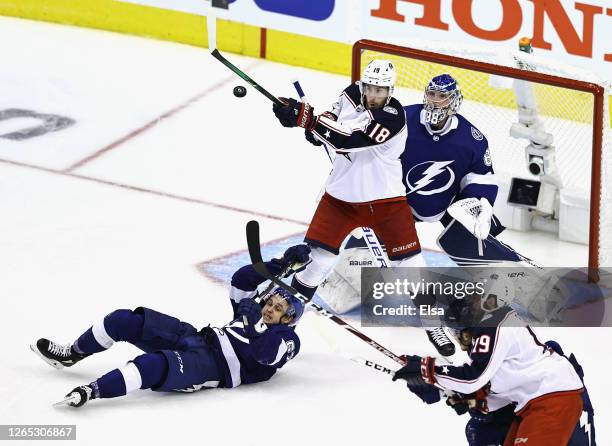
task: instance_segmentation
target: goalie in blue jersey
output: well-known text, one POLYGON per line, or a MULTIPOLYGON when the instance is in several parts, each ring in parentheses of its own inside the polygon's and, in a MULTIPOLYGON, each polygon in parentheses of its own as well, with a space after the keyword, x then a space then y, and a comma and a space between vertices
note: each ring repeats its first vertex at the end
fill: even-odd
MULTIPOLYGON (((254 270, 253 265, 247 265, 234 272, 231 283, 230 300, 233 310, 233 320, 221 328, 205 327, 200 330, 188 323, 148 308, 140 307, 134 310, 123 309, 115 310, 94 324, 70 344, 62 345, 44 338, 31 345, 31 349, 46 362, 58 369, 70 367, 87 357, 106 350, 119 341, 131 343, 145 352, 122 367, 112 370, 89 384, 76 387, 58 404, 80 407, 92 399, 119 397, 138 389, 191 392, 201 389, 214 387, 229 388, 268 380, 300 351, 300 341, 294 329, 305 308, 301 301, 281 288, 273 289, 259 297, 257 287, 266 280, 254 270)), ((274 274, 288 274, 300 269, 296 265, 304 266, 309 260, 310 248, 305 245, 296 245, 286 250, 282 258, 266 262, 267 268, 274 274)))
POLYGON ((494 179, 492 161, 486 136, 458 112, 463 99, 458 83, 453 77, 446 73, 433 78, 426 87, 423 103, 405 107, 409 136, 404 153, 401 158, 408 201, 417 220, 428 222, 441 221, 445 227, 454 219, 460 223, 476 238, 482 240, 487 239, 489 233, 498 234, 503 228, 493 216, 493 207, 498 189, 494 179))

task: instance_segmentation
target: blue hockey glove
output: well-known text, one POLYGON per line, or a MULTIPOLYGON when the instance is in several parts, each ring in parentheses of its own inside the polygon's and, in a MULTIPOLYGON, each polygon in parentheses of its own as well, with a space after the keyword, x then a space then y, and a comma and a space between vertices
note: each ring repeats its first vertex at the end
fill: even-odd
POLYGON ((307 245, 302 244, 298 245, 292 246, 285 251, 281 260, 284 269, 287 266, 298 264, 296 268, 291 268, 295 271, 302 269, 303 267, 311 261, 310 256, 311 248, 307 245))
POLYGON ((446 403, 449 406, 455 411, 457 415, 462 415, 468 412, 469 408, 469 402, 460 396, 460 395, 456 394, 447 398, 446 403))
POLYGON ((257 337, 264 333, 268 329, 267 325, 263 322, 262 309, 259 303, 252 299, 246 298, 240 301, 237 308, 237 314, 242 317, 245 329, 245 333, 247 337, 257 337))
POLYGON ((434 369, 435 363, 435 359, 430 357, 422 357, 415 355, 409 355, 404 357, 406 358, 406 365, 397 371, 391 380, 395 381, 401 379, 406 381, 408 386, 421 386, 424 384, 435 384, 434 369))
POLYGON ((309 103, 303 103, 292 98, 284 98, 282 97, 278 99, 286 105, 281 106, 275 103, 273 105, 273 112, 281 124, 285 127, 295 127, 299 126, 308 130, 312 130, 316 122, 316 117, 314 114, 314 109, 309 103))
POLYGON ((429 384, 415 385, 408 384, 408 389, 413 393, 419 397, 422 401, 428 404, 438 403, 441 399, 440 392, 441 391, 434 386, 429 384))

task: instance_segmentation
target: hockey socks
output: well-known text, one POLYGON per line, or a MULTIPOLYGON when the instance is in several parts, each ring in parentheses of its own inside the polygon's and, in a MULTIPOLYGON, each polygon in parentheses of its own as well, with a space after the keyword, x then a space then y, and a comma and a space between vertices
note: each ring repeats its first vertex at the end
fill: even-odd
POLYGON ((163 354, 159 353, 147 353, 136 358, 121 368, 112 370, 89 385, 93 390, 93 398, 112 398, 125 395, 137 389, 147 389, 161 384, 166 377, 168 372, 168 366, 167 361, 163 354))
POLYGON ((83 354, 97 353, 105 350, 109 348, 117 341, 123 341, 132 342, 138 340, 141 336, 144 323, 144 319, 143 315, 127 310, 117 310, 109 314, 101 321, 95 324, 91 327, 76 340, 73 346, 76 352, 83 354))
POLYGON ((313 297, 318 287, 319 286, 312 287, 308 286, 301 282, 297 279, 296 275, 295 274, 292 280, 291 285, 291 286, 295 288, 297 290, 304 296, 310 299, 313 297))

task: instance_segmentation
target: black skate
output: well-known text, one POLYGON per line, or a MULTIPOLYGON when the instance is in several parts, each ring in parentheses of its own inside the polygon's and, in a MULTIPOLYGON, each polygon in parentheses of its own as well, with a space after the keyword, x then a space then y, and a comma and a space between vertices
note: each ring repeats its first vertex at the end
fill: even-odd
POLYGON ((87 354, 80 354, 75 351, 71 344, 65 345, 60 345, 41 337, 36 343, 30 345, 31 350, 37 354, 46 362, 57 369, 61 369, 65 367, 70 367, 82 359, 90 355, 87 354))
POLYGON ((83 385, 85 386, 80 386, 74 389, 68 394, 66 395, 65 399, 59 402, 54 404, 54 406, 59 406, 68 405, 74 407, 81 407, 86 404, 89 400, 94 399, 94 395, 92 387, 89 385, 83 385))
POLYGON ((450 340, 445 331, 443 327, 437 327, 439 328, 427 329, 426 330, 427 335, 430 341, 435 347, 438 352, 441 356, 448 357, 454 355, 455 351, 455 347, 454 343, 450 340))

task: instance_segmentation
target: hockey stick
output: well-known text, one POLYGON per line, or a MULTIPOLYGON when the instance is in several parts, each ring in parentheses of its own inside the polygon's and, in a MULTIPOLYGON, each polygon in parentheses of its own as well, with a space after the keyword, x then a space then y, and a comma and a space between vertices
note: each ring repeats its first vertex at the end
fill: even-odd
POLYGON ((324 316, 367 343, 371 346, 391 359, 403 365, 404 361, 400 357, 389 350, 340 318, 328 312, 322 307, 303 295, 297 290, 276 277, 270 273, 262 259, 260 243, 259 225, 257 221, 252 220, 247 223, 246 229, 248 249, 252 264, 257 272, 261 275, 289 292, 306 304, 315 310, 318 315, 324 316))
POLYGON ((384 366, 369 360, 359 357, 349 357, 350 360, 356 363, 373 369, 379 372, 384 373, 392 377, 395 375, 395 371, 392 370, 384 366))
POLYGON ((207 20, 207 25, 209 49, 211 55, 258 91, 274 103, 280 106, 285 105, 280 100, 269 92, 263 87, 240 69, 233 64, 222 55, 216 47, 216 17, 211 6, 208 11, 207 20))
MULTIPOLYGON (((389 266, 389 262, 388 258, 385 254, 380 242, 372 229, 366 227, 362 227, 363 237, 366 243, 367 248, 375 259, 377 260, 381 267, 385 268, 389 266)), ((307 98, 301 85, 298 79, 294 79, 292 83, 299 97, 302 102, 308 102, 307 98)), ((323 144, 327 155, 331 163, 333 164, 333 160, 329 152, 327 145, 323 144)))
MULTIPOLYGON (((297 92, 301 102, 306 103, 308 102, 308 100, 299 82, 300 81, 296 79, 292 81, 292 83, 296 91, 297 92)), ((327 145, 323 143, 323 146, 330 161, 333 165, 333 160, 328 148, 327 145)))

